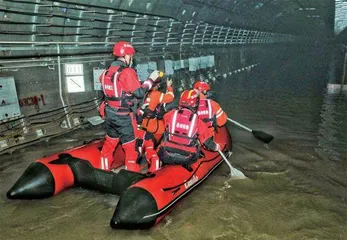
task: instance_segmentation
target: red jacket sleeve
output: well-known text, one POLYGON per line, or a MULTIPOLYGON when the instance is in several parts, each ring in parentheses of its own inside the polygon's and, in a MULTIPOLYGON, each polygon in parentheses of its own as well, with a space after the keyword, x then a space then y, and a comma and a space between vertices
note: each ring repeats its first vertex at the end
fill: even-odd
POLYGON ((169 103, 173 101, 174 99, 174 94, 173 89, 170 85, 168 88, 167 86, 167 90, 165 94, 163 93, 161 93, 159 100, 160 103, 169 103))
POLYGON ((198 128, 199 140, 206 148, 210 150, 215 151, 217 150, 217 145, 213 138, 213 133, 208 127, 206 123, 204 123, 199 117, 198 128))
POLYGON ((211 101, 212 109, 213 113, 216 117, 216 121, 218 126, 220 127, 226 124, 227 120, 227 116, 225 112, 223 110, 218 103, 212 100, 211 101))
POLYGON ((207 124, 203 122, 199 117, 198 119, 198 133, 199 139, 201 143, 205 143, 210 137, 213 137, 213 132, 209 130, 207 124))
POLYGON ((130 93, 135 97, 135 98, 140 99, 144 98, 145 94, 152 88, 153 82, 152 80, 148 79, 146 80, 142 86, 134 69, 130 68, 125 68, 121 73, 119 77, 119 80, 122 85, 121 85, 125 92, 130 93))
POLYGON ((121 85, 125 92, 133 92, 137 89, 141 87, 141 85, 137 75, 134 69, 132 68, 126 67, 128 68, 123 69, 120 75, 119 76, 119 82, 121 85))

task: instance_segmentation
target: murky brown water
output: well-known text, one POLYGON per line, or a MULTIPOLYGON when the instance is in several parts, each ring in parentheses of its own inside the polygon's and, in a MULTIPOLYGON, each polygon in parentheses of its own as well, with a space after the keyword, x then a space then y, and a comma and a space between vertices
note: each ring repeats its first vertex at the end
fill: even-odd
POLYGON ((252 240, 313 239, 346 239, 347 233, 346 191, 347 181, 346 169, 347 129, 346 113, 347 95, 325 94, 326 80, 318 75, 311 76, 320 66, 295 66, 263 72, 244 73, 221 81, 213 87, 219 94, 219 100, 230 117, 256 130, 261 130, 275 136, 274 140, 268 145, 263 144, 249 133, 231 125, 234 147, 231 162, 245 172, 250 177, 245 180, 230 179, 227 166, 223 165, 212 174, 209 179, 191 194, 159 225, 148 231, 121 231, 113 230, 108 226, 119 197, 80 189, 71 189, 50 199, 33 201, 11 201, 6 198, 5 193, 34 159, 82 143, 87 133, 89 139, 97 136, 92 134, 100 132, 100 129, 81 131, 24 149, 11 155, 0 155, 0 239, 161 239, 248 239, 252 240), (78 140, 67 142, 68 138, 78 140), (294 67, 297 72, 293 75, 294 67))

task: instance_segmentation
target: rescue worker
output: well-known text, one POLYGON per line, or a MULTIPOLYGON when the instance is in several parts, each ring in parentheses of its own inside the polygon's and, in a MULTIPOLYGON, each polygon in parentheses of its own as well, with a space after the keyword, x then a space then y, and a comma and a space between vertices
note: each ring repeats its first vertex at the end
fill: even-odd
POLYGON ((226 114, 217 102, 213 100, 208 98, 208 92, 211 89, 209 84, 205 82, 198 80, 193 84, 193 88, 199 95, 199 105, 197 111, 198 116, 199 114, 199 118, 203 120, 211 130, 213 132, 218 129, 216 127, 220 127, 226 124, 227 120, 227 116, 226 114))
POLYGON ((156 152, 155 147, 161 138, 164 132, 165 128, 163 120, 163 116, 165 112, 165 104, 174 101, 174 94, 172 86, 172 79, 163 77, 161 81, 157 81, 152 88, 148 93, 145 99, 144 103, 142 107, 142 113, 143 121, 142 119, 141 129, 145 130, 144 137, 143 146, 143 150, 145 153, 145 157, 148 163, 148 172, 151 173, 160 169, 160 161, 156 152), (158 90, 163 87, 166 80, 166 85, 167 89, 165 94, 158 90))
POLYGON ((195 90, 185 90, 182 94, 179 103, 179 108, 171 111, 164 115, 164 122, 166 129, 164 133, 164 138, 159 147, 158 155, 163 164, 178 164, 184 166, 188 171, 192 171, 191 165, 199 159, 200 155, 200 145, 204 145, 208 149, 214 151, 221 150, 221 146, 214 142, 212 132, 208 130, 207 126, 198 116, 196 112, 199 101, 199 96, 195 90))
POLYGON ((140 167, 137 162, 138 154, 136 143, 136 138, 137 125, 136 121, 137 99, 143 99, 147 91, 151 89, 154 81, 158 79, 159 75, 159 71, 152 72, 147 80, 141 85, 134 69, 129 67, 132 63, 133 57, 135 50, 131 44, 124 41, 120 41, 113 46, 113 54, 117 59, 111 63, 109 68, 104 71, 99 77, 105 97, 105 106, 104 110, 106 126, 106 135, 104 144, 101 153, 101 169, 106 170, 110 170, 113 162, 113 152, 120 141, 125 154, 125 168, 130 171, 140 172, 140 167))
POLYGON ((162 135, 164 132, 164 124, 162 119, 165 112, 164 104, 172 102, 174 99, 174 92, 172 86, 172 79, 167 78, 166 82, 167 88, 166 93, 159 92, 159 88, 162 87, 163 83, 164 77, 163 80, 158 82, 154 84, 153 88, 148 93, 145 99, 144 103, 142 107, 143 113, 143 119, 141 127, 148 132, 153 134, 162 135))

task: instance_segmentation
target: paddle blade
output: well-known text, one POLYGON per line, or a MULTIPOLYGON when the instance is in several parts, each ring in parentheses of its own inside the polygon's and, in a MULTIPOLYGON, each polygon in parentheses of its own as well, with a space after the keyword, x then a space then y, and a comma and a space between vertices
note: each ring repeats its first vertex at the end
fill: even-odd
POLYGON ((230 173, 232 177, 242 178, 246 178, 246 176, 239 170, 233 167, 229 170, 231 170, 231 173, 230 173))
POLYGON ((274 137, 273 136, 268 134, 261 131, 252 131, 252 133, 254 136, 256 138, 266 143, 268 143, 272 141, 274 137))
POLYGON ((230 174, 232 177, 245 178, 247 177, 239 170, 233 167, 228 160, 224 154, 221 150, 218 150, 219 153, 225 162, 226 162, 230 169, 230 174))

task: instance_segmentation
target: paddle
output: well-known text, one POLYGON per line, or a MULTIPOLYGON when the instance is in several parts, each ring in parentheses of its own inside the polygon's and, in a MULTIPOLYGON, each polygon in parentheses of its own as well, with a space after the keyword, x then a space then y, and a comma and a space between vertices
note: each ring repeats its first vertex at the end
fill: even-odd
POLYGON ((246 130, 252 133, 254 137, 266 143, 268 143, 272 141, 274 137, 273 136, 261 131, 256 131, 249 128, 229 118, 228 117, 228 121, 229 121, 246 130))
POLYGON ((246 176, 239 170, 233 167, 228 160, 221 150, 218 150, 219 153, 227 164, 229 166, 230 170, 230 175, 234 177, 242 178, 246 178, 246 176))

